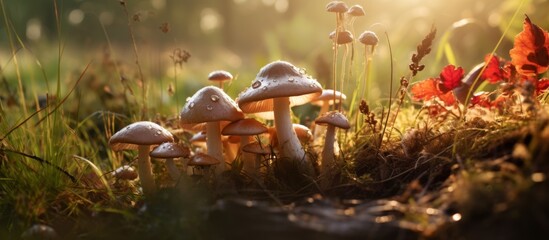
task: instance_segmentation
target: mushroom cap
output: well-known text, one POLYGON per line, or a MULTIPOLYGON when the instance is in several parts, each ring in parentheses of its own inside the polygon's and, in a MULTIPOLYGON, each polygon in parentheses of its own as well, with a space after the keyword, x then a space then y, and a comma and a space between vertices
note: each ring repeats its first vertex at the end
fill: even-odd
POLYGON ((358 41, 362 43, 365 45, 377 45, 377 44, 379 40, 377 36, 374 32, 370 31, 364 31, 359 37, 358 41))
POLYGON ((333 89, 325 89, 321 92, 323 93, 320 95, 311 102, 311 104, 315 105, 320 106, 322 105, 324 101, 329 101, 328 103, 331 105, 333 105, 334 101, 333 102, 334 96, 338 99, 341 97, 344 100, 346 100, 346 95, 338 91, 334 91, 333 89))
POLYGON ((149 154, 150 157, 157 158, 165 159, 166 158, 170 158, 189 157, 190 155, 190 149, 186 147, 184 147, 179 144, 172 142, 165 142, 153 149, 149 154))
POLYGON ((189 142, 206 142, 206 138, 207 136, 206 131, 202 131, 195 133, 189 140, 189 142))
POLYGON ((285 61, 274 61, 264 66, 259 72, 249 88, 241 92, 237 100, 239 107, 246 113, 251 113, 273 111, 273 98, 289 97, 290 101, 290 106, 300 105, 309 102, 316 97, 321 94, 322 88, 320 84, 314 79, 306 75, 299 69, 290 63, 285 61))
POLYGON ((326 124, 332 125, 339 128, 345 129, 349 129, 350 125, 348 120, 342 113, 335 111, 330 111, 317 118, 315 121, 316 124, 323 125, 328 125, 326 124))
POLYGON ((359 16, 364 16, 365 14, 365 12, 362 6, 358 5, 352 5, 347 11, 348 14, 352 16, 358 17, 359 16))
POLYGON ((265 145, 266 144, 260 145, 260 143, 256 141, 245 145, 242 147, 242 151, 249 153, 265 155, 273 154, 271 146, 265 145))
POLYGON ((208 86, 199 90, 187 101, 180 114, 180 123, 182 127, 186 124, 193 124, 206 122, 229 121, 233 121, 244 118, 243 112, 239 110, 236 104, 224 91, 217 87, 213 86, 208 86))
POLYGON ((217 71, 212 71, 208 76, 208 80, 213 81, 225 81, 232 80, 233 78, 232 74, 226 71, 222 70, 215 70, 217 71))
POLYGON ((221 130, 222 135, 234 135, 243 136, 256 135, 264 133, 268 131, 268 128, 262 123, 252 118, 245 118, 247 119, 242 119, 232 122, 223 128, 222 132, 221 130))
POLYGON ((170 132, 159 125, 153 122, 147 121, 140 121, 131 124, 125 127, 114 134, 109 140, 109 145, 114 151, 127 150, 136 150, 138 145, 156 145, 160 144, 164 142, 170 142, 174 141, 173 135, 170 132))
POLYGON ((203 153, 196 153, 189 161, 187 164, 187 165, 192 166, 209 166, 213 165, 220 164, 220 161, 213 157, 207 154, 203 153))
POLYGON ((331 12, 342 13, 347 11, 348 9, 347 5, 344 2, 340 1, 332 1, 327 4, 326 9, 327 12, 331 12))
POLYGON ((123 165, 112 172, 112 174, 116 179, 123 180, 133 180, 137 178, 139 176, 138 175, 135 169, 132 167, 128 165, 123 165))
MULTIPOLYGON (((337 44, 345 44, 350 43, 352 42, 354 38, 351 32, 349 31, 345 30, 340 32, 339 33, 337 36, 337 44)), ((336 32, 334 31, 332 31, 329 36, 329 38, 333 40, 335 38, 336 32)))

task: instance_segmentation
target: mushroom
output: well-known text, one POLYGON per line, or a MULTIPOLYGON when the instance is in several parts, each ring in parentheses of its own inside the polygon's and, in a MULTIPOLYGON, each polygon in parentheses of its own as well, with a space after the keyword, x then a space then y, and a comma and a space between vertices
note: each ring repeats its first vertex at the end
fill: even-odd
POLYGON ((131 166, 127 165, 123 165, 112 172, 113 177, 115 177, 117 181, 118 180, 129 180, 127 181, 135 180, 138 176, 137 172, 131 166))
POLYGON ((166 159, 166 166, 169 174, 172 179, 176 181, 180 178, 180 172, 176 165, 175 166, 174 158, 182 158, 180 157, 186 158, 190 156, 190 148, 184 147, 179 144, 172 142, 166 142, 153 149, 150 153, 150 157, 162 159, 166 159))
MULTIPOLYGON (((299 141, 302 145, 307 144, 311 141, 312 137, 311 130, 307 127, 303 125, 294 123, 292 126, 294 130, 299 141)), ((268 131, 270 138, 270 143, 273 147, 277 147, 279 142, 276 132, 276 129, 272 127, 268 129, 268 131)))
POLYGON ((365 12, 362 6, 358 5, 354 5, 347 9, 347 14, 353 17, 357 17, 364 16, 365 14, 365 12))
POLYGON ((350 43, 354 40, 353 34, 350 31, 344 30, 345 31, 341 31, 336 34, 336 31, 332 31, 329 35, 329 38, 332 40, 336 39, 336 35, 337 35, 337 39, 336 43, 339 45, 350 43))
POLYGON ((199 169, 201 174, 204 175, 205 178, 209 178, 210 174, 210 167, 214 165, 220 164, 221 162, 212 156, 209 155, 204 153, 196 153, 190 160, 187 165, 190 166, 195 167, 199 169))
MULTIPOLYGON (((332 89, 324 89, 321 95, 314 99, 311 103, 311 104, 315 105, 320 106, 320 110, 318 116, 320 116, 327 112, 328 112, 330 105, 334 105, 334 99, 337 98, 344 100, 346 100, 346 95, 338 91, 336 91, 332 89)), ((318 126, 314 125, 315 126, 311 127, 313 130, 313 139, 320 139, 320 136, 322 132, 326 129, 322 126, 318 126)))
POLYGON ((148 121, 141 121, 130 124, 117 132, 109 139, 109 145, 114 151, 129 150, 138 150, 138 173, 144 194, 149 196, 157 191, 149 157, 149 153, 151 145, 157 145, 166 142, 172 142, 174 139, 171 133, 156 123, 148 121))
POLYGON ((321 156, 321 162, 320 175, 326 175, 329 169, 335 166, 334 150, 335 132, 335 127, 345 129, 349 129, 350 125, 346 117, 341 113, 336 111, 332 111, 326 113, 315 120, 316 124, 321 125, 327 125, 327 127, 324 145, 321 156))
POLYGON ((306 75, 299 69, 290 63, 283 61, 276 61, 268 64, 261 69, 250 87, 240 93, 237 102, 244 113, 252 113, 270 111, 274 111, 274 123, 278 137, 280 143, 278 147, 282 159, 286 159, 290 161, 298 160, 305 164, 305 153, 292 127, 290 107, 296 105, 303 104, 308 102, 321 94, 322 89, 319 83, 315 80, 306 75))
MULTIPOLYGON (((220 129, 220 121, 235 121, 244 118, 243 114, 238 108, 236 104, 224 91, 217 87, 211 86, 207 86, 197 91, 188 101, 183 108, 180 114, 180 125, 190 124, 194 124, 206 122, 206 131, 207 151, 209 155, 224 163, 220 129)), ((219 174, 225 170, 225 164, 221 164, 215 171, 219 174)))
POLYGON ((223 82, 232 80, 233 78, 232 74, 226 71, 222 70, 217 70, 211 72, 208 77, 208 80, 212 81, 216 81, 219 82, 219 88, 223 89, 223 82))
MULTIPOLYGON (((241 148, 250 142, 250 136, 257 135, 267 132, 268 128, 262 123, 252 118, 248 118, 244 119, 238 120, 229 124, 222 130, 222 134, 225 135, 240 136, 240 148, 241 148)), ((243 170, 253 175, 257 174, 258 167, 253 157, 249 154, 245 152, 241 154, 241 158, 243 165, 243 170)))

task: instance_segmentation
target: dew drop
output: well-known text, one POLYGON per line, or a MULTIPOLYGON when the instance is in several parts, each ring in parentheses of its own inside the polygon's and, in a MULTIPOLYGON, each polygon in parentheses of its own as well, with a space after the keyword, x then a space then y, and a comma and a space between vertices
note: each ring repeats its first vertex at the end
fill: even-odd
POLYGON ((210 111, 213 110, 213 106, 209 105, 207 105, 206 109, 210 111))
POLYGON ((252 84, 252 88, 255 89, 259 88, 261 86, 261 82, 260 81, 256 81, 252 84))
POLYGON ((152 130, 153 128, 153 126, 152 125, 148 125, 148 129, 152 130))
POLYGON ((132 126, 128 126, 127 125, 126 130, 129 130, 131 127, 132 126))
POLYGON ((304 75, 304 74, 308 73, 307 72, 306 68, 301 68, 299 71, 299 73, 304 75))
POLYGON ((268 90, 267 89, 267 86, 263 86, 262 89, 264 91, 268 90))
POLYGON ((155 135, 159 136, 160 134, 161 136, 162 131, 161 130, 157 130, 155 133, 155 135))
POLYGON ((192 101, 189 105, 189 109, 190 107, 192 109, 195 105, 194 101, 193 103, 192 101))
POLYGON ((216 102, 221 98, 219 96, 214 94, 213 96, 212 94, 210 98, 212 102, 216 102))
POLYGON ((289 82, 294 82, 295 80, 295 78, 291 77, 289 78, 288 79, 289 82))

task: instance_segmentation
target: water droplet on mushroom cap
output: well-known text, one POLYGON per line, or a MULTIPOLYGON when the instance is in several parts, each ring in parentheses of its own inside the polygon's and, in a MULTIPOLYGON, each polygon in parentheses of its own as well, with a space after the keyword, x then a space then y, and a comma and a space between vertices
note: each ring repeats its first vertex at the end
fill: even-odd
POLYGON ((289 82, 294 82, 295 80, 295 78, 293 77, 291 77, 289 78, 288 79, 289 82))
POLYGON ((256 81, 252 84, 252 88, 255 89, 259 88, 261 86, 261 82, 260 81, 256 81))
POLYGON ((208 106, 207 104, 206 109, 210 111, 213 110, 213 106, 209 105, 208 106))
POLYGON ((193 108, 195 104, 196 103, 192 102, 189 104, 189 108, 193 108))
POLYGON ((220 97, 219 96, 214 94, 215 95, 211 95, 210 99, 212 100, 210 101, 217 102, 218 101, 220 97))
POLYGON ((262 89, 264 91, 268 90, 267 89, 267 86, 263 86, 262 89))

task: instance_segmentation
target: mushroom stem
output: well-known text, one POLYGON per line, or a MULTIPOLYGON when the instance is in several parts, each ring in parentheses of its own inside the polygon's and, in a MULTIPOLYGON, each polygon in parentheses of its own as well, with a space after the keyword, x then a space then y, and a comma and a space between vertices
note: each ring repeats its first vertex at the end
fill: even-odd
POLYGON ((173 159, 174 158, 167 158, 166 161, 166 166, 169 174, 171 178, 175 181, 177 181, 180 177, 180 172, 178 168, 177 168, 173 159))
MULTIPOLYGON (((325 126, 314 124, 313 140, 320 139, 322 133, 325 129, 325 126)), ((329 101, 330 100, 324 100, 321 106, 318 116, 322 116, 324 113, 328 112, 330 106, 329 101)))
POLYGON ((335 130, 335 126, 330 124, 328 124, 326 132, 325 139, 324 147, 322 153, 322 159, 320 173, 322 175, 324 175, 328 173, 330 168, 334 166, 335 162, 334 156, 334 152, 335 130))
POLYGON ((250 141, 249 142, 250 137, 248 136, 241 136, 240 149, 241 157, 243 165, 243 171, 244 171, 254 177, 257 176, 256 160, 255 159, 254 154, 242 151, 242 147, 248 144, 250 141))
POLYGON ((149 156, 150 149, 150 145, 138 145, 138 173, 143 191, 146 196, 152 196, 156 191, 156 186, 154 177, 149 156))
POLYGON ((273 101, 274 117, 275 127, 278 139, 278 147, 282 158, 288 158, 288 159, 301 161, 305 164, 305 153, 298 139, 294 129, 293 129, 290 112, 290 101, 288 97, 282 97, 280 98, 274 98, 273 101))
POLYGON ((223 158, 222 146, 220 126, 219 122, 207 122, 206 127, 207 127, 206 131, 207 137, 207 154, 222 162, 216 168, 216 174, 221 174, 225 169, 225 162, 223 158))
POLYGON ((239 147, 234 144, 230 143, 227 141, 222 141, 223 145, 223 148, 225 152, 225 157, 229 163, 232 163, 236 157, 237 153, 237 150, 235 150, 239 147))

